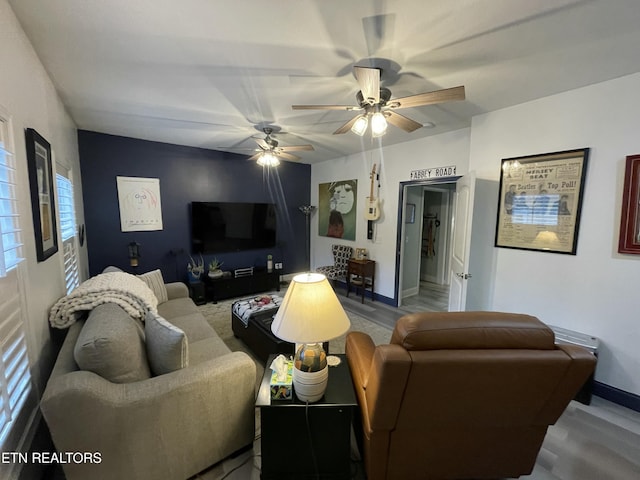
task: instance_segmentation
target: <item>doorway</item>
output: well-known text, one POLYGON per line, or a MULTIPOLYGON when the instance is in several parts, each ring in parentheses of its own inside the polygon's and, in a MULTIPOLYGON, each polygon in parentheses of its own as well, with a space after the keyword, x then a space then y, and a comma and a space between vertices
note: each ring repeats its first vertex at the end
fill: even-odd
POLYGON ((398 291, 398 307, 408 312, 429 311, 448 311, 450 277, 450 255, 453 212, 453 201, 456 183, 449 178, 443 182, 428 181, 406 184, 401 189, 403 211, 399 254, 400 276, 400 285, 398 291))

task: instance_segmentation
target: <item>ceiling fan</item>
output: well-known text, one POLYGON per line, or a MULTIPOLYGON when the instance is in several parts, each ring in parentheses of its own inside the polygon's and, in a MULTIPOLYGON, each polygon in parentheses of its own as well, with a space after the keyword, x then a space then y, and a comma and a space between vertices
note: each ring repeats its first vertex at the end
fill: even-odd
POLYGON ((465 100, 465 93, 464 86, 456 87, 392 99, 390 90, 380 86, 381 69, 355 66, 354 73, 361 90, 356 95, 358 105, 292 105, 293 110, 305 110, 310 109, 360 111, 365 111, 354 117, 336 130, 333 134, 343 134, 350 130, 361 136, 366 132, 369 123, 371 123, 372 136, 377 137, 385 134, 388 122, 408 132, 415 131, 424 125, 394 111, 400 109, 442 103, 457 100, 465 100))
POLYGON ((272 137, 273 129, 268 126, 262 129, 267 136, 263 139, 254 139, 260 148, 260 151, 248 159, 251 160, 257 160, 257 163, 262 166, 275 166, 279 165, 279 157, 285 160, 294 161, 301 160, 299 156, 289 153, 293 151, 314 151, 313 145, 302 145, 280 146, 277 140, 272 137))

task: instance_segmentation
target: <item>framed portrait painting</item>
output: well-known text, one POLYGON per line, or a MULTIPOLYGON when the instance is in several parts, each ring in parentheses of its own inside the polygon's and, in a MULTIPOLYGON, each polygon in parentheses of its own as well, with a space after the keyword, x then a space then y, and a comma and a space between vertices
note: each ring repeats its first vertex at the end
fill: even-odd
POLYGON ((357 190, 357 179, 351 179, 319 184, 318 229, 318 235, 349 240, 355 240, 356 234, 357 190))
POLYGON ((58 248, 54 194, 55 181, 53 177, 53 169, 51 153, 51 145, 39 134, 34 129, 28 128, 25 131, 27 159, 29 178, 37 259, 40 262, 45 260, 57 252, 58 248))
POLYGON ((495 242, 495 246, 509 248, 576 255, 578 233, 587 167, 589 148, 583 148, 546 154, 504 159, 502 161, 495 242))

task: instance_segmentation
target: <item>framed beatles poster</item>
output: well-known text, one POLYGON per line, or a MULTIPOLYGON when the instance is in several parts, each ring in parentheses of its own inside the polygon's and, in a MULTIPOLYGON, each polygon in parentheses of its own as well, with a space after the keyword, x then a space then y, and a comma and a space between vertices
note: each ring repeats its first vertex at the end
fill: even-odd
POLYGON ((579 149, 546 154, 504 159, 502 161, 495 242, 495 246, 500 247, 576 255, 579 224, 587 165, 589 148, 579 149))

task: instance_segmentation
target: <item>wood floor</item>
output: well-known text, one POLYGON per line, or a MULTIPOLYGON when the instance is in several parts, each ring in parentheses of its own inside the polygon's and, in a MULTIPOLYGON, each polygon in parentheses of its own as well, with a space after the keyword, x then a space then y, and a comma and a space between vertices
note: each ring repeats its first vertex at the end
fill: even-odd
POLYGON ((419 294, 408 297, 402 299, 401 305, 400 309, 409 313, 425 311, 438 312, 448 311, 449 285, 441 285, 424 281, 420 281, 419 294))
POLYGON ((336 292, 345 309, 350 311, 379 324, 393 329, 397 319, 406 314, 424 311, 447 311, 448 307, 448 301, 449 289, 448 285, 438 285, 428 282, 421 282, 419 294, 403 299, 403 305, 398 308, 387 305, 377 301, 372 302, 370 298, 366 298, 364 304, 360 302, 360 297, 353 295, 346 297, 346 291, 338 287, 336 292))

